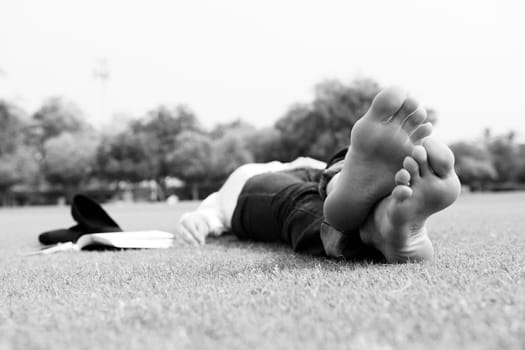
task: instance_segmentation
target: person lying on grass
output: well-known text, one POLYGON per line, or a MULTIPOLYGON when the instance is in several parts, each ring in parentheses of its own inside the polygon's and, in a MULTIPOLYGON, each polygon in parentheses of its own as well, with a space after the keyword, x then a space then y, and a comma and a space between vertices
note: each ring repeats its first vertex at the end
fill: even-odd
POLYGON ((427 121, 426 110, 400 88, 390 87, 381 91, 374 99, 368 111, 353 127, 348 148, 334 155, 327 164, 310 158, 300 158, 290 163, 275 162, 243 165, 233 172, 218 191, 207 197, 195 211, 183 214, 179 222, 179 233, 186 241, 203 245, 206 237, 230 231, 240 238, 268 242, 283 242, 298 252, 357 260, 385 260, 391 263, 432 260, 434 251, 425 224, 429 216, 451 205, 459 195, 460 183, 454 171, 454 158, 450 149, 444 144, 431 137, 432 125, 427 121))

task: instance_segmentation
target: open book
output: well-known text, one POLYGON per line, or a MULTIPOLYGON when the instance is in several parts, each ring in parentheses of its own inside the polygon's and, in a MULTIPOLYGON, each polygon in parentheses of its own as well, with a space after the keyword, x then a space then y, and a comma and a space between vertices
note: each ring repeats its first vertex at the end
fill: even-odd
POLYGON ((174 235, 168 232, 155 230, 148 230, 144 231, 127 231, 121 232, 99 233, 86 234, 81 236, 76 243, 71 242, 63 243, 28 254, 28 255, 43 254, 49 254, 62 251, 97 250, 120 249, 127 249, 131 248, 138 249, 169 248, 173 243, 174 235))

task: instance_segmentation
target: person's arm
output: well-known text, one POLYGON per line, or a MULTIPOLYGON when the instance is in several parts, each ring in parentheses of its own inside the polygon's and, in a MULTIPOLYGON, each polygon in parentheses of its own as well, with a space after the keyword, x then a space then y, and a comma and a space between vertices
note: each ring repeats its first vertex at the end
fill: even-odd
POLYGON ((199 206, 195 211, 184 213, 179 220, 179 232, 182 236, 182 238, 191 243, 204 244, 206 237, 210 235, 219 235, 228 230, 227 228, 220 205, 219 192, 216 192, 209 195, 199 206))

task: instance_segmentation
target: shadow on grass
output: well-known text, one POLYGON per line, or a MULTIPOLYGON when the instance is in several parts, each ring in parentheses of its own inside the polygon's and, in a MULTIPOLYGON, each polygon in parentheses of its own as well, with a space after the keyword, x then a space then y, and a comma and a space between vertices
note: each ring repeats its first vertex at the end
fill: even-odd
POLYGON ((275 269, 276 265, 279 269, 302 269, 321 268, 324 270, 338 270, 342 269, 349 270, 354 270, 368 267, 372 265, 377 266, 389 266, 386 263, 375 260, 349 260, 342 258, 332 258, 325 256, 317 256, 296 252, 283 243, 276 243, 260 242, 245 240, 240 240, 232 234, 228 234, 218 237, 213 237, 207 238, 206 245, 217 247, 223 249, 240 249, 250 254, 256 254, 263 257, 259 264, 262 270, 270 270, 275 269))

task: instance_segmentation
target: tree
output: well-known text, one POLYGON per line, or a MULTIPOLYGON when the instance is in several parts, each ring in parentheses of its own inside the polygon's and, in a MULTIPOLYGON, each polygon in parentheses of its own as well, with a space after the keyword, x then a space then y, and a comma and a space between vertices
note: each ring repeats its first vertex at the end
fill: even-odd
MULTIPOLYGON (((61 134, 80 136, 85 134, 89 134, 93 135, 94 129, 84 119, 84 114, 74 102, 60 97, 54 97, 46 99, 39 109, 33 114, 31 123, 27 129, 27 142, 38 151, 35 157, 38 161, 41 168, 43 177, 40 181, 53 179, 51 181, 54 185, 59 185, 59 179, 63 179, 67 181, 63 185, 64 189, 69 190, 72 185, 69 180, 66 180, 67 175, 61 175, 53 176, 53 170, 49 167, 49 162, 59 158, 60 146, 54 147, 53 145, 61 143, 66 147, 72 139, 70 135, 60 139, 61 134), (47 153, 49 151, 55 152, 48 156, 47 153), (55 139, 55 140, 48 144, 48 141, 55 139), (46 170, 52 172, 46 174, 46 170)), ((64 149, 64 154, 72 153, 71 149, 64 149)))
POLYGON ((198 131, 183 131, 177 137, 174 149, 169 155, 173 174, 183 180, 191 187, 193 199, 197 199, 199 195, 199 189, 202 184, 221 181, 240 165, 253 161, 253 156, 247 145, 251 143, 251 137, 255 131, 255 127, 238 120, 231 123, 219 124, 208 134, 198 131))
POLYGON ((158 168, 155 157, 151 157, 156 146, 151 144, 150 137, 144 133, 132 134, 128 129, 116 135, 104 137, 99 146, 96 153, 97 173, 102 178, 111 181, 128 181, 134 183, 147 179, 152 179, 157 177, 156 169, 158 168))
POLYGON ((86 181, 88 177, 93 171, 96 151, 98 145, 98 141, 95 137, 84 134, 75 134, 68 132, 63 132, 58 136, 48 139, 44 144, 44 152, 45 156, 42 163, 42 170, 47 180, 52 184, 61 186, 69 197, 86 181))
POLYGON ((494 137, 491 135, 490 131, 487 131, 485 141, 492 158, 493 163, 498 175, 498 182, 504 182, 515 181, 516 173, 519 166, 518 155, 518 147, 515 141, 515 136, 514 132, 510 132, 507 134, 494 137))
POLYGON ((14 185, 19 181, 18 176, 19 175, 16 169, 16 158, 12 156, 2 156, 0 159, 0 195, 3 205, 6 205, 8 201, 8 195, 10 188, 14 185))
POLYGON ((525 183, 525 144, 521 144, 518 146, 517 153, 516 167, 515 174, 515 180, 519 183, 525 183))
MULTIPOLYGON (((169 108, 165 106, 160 106, 149 112, 145 118, 132 122, 130 126, 129 133, 140 141, 140 150, 138 150, 137 155, 143 156, 147 159, 140 161, 143 164, 148 164, 149 168, 147 172, 148 177, 143 179, 154 180, 158 186, 158 200, 164 200, 166 193, 166 185, 165 180, 167 176, 174 175, 174 171, 169 155, 175 149, 177 135, 184 131, 200 131, 200 126, 195 115, 190 109, 185 106, 178 106, 174 108, 169 108)), ((136 157, 133 161, 137 162, 136 157)))
POLYGON ((24 184, 30 187, 32 186, 36 186, 38 182, 40 171, 38 156, 39 156, 38 151, 33 147, 25 145, 21 145, 17 150, 12 157, 15 159, 14 164, 14 168, 17 174, 17 184, 24 184))
POLYGON ((4 205, 8 202, 9 193, 13 185, 25 183, 33 184, 38 172, 38 167, 37 158, 35 158, 35 150, 27 144, 29 126, 25 113, 18 107, 6 101, 0 100, 0 196, 4 205))
POLYGON ((86 131, 92 130, 92 127, 85 121, 83 112, 72 102, 59 97, 54 97, 46 100, 33 116, 34 124, 39 128, 40 142, 42 145, 48 140, 59 135, 64 132, 75 133, 80 133, 86 131))
POLYGON ((39 172, 38 162, 34 158, 35 153, 33 148, 21 146, 13 153, 0 156, 0 197, 2 200, 3 204, 7 204, 11 188, 15 185, 22 184, 29 186, 35 185, 39 172))
POLYGON ((254 161, 253 156, 246 146, 246 140, 238 135, 234 134, 227 134, 219 139, 215 140, 212 145, 212 155, 213 163, 212 172, 217 180, 223 180, 238 167, 243 164, 249 163, 254 161))
POLYGON ((240 137, 247 137, 257 130, 254 126, 240 119, 233 120, 235 121, 224 123, 219 123, 211 130, 210 134, 211 138, 216 139, 222 138, 227 134, 231 135, 234 134, 240 137))
POLYGON ((272 127, 253 131, 246 136, 246 147, 252 155, 255 162, 259 162, 262 163, 277 160, 284 160, 288 158, 288 150, 282 145, 283 139, 280 131, 272 127))
MULTIPOLYGON (((276 122, 275 127, 280 133, 281 138, 279 142, 286 152, 280 155, 282 161, 289 161, 299 156, 309 156, 323 160, 327 159, 335 152, 349 145, 352 127, 368 110, 373 99, 380 90, 379 84, 369 79, 358 79, 347 85, 335 80, 326 81, 319 84, 315 87, 315 96, 312 102, 293 105, 284 116, 276 122)), ((427 109, 428 121, 436 123, 437 115, 433 109, 427 109)))
POLYGON ((28 125, 24 112, 16 106, 4 100, 0 100, 0 156, 14 153, 19 146, 25 143, 25 131, 28 125))
POLYGON ((192 197, 195 200, 199 198, 199 185, 212 177, 212 167, 214 155, 211 138, 205 134, 189 130, 190 131, 184 131, 177 135, 176 142, 176 146, 168 156, 172 167, 174 175, 182 180, 191 187, 192 197))
POLYGON ((488 182, 492 182, 497 179, 498 175, 493 163, 491 155, 489 151, 486 147, 463 142, 459 142, 449 146, 455 155, 455 170, 459 177, 462 183, 476 189, 483 189, 488 182))
POLYGON ((367 111, 371 102, 380 89, 378 84, 370 80, 356 80, 347 86, 337 81, 327 81, 317 85, 315 89, 315 99, 309 104, 296 104, 280 119, 275 124, 276 129, 280 131, 282 147, 287 150, 287 154, 283 155, 283 161, 289 161, 299 156, 309 156, 321 159, 326 159, 333 153, 339 149, 348 146, 350 137, 350 131, 357 120, 367 111))

